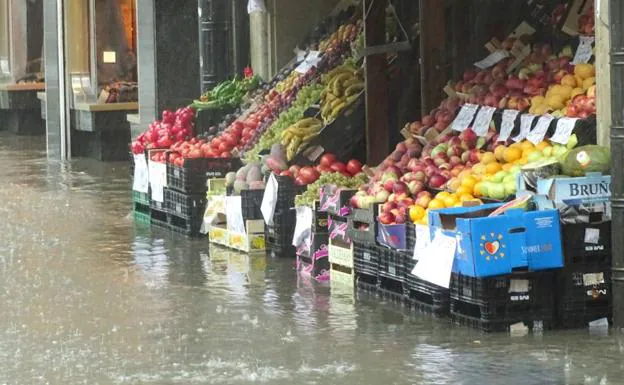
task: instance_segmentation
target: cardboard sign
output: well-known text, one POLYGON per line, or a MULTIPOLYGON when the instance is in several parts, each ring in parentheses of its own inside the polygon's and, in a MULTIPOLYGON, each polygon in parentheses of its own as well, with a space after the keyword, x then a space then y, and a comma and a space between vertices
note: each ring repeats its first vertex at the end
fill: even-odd
POLYGON ((134 154, 134 169, 133 186, 133 190, 142 193, 148 193, 149 185, 149 173, 146 158, 144 154, 134 154))
POLYGON ((431 243, 422 251, 418 262, 411 273, 424 280, 434 284, 448 289, 450 285, 450 279, 453 267, 457 245, 457 241, 455 237, 444 235, 441 231, 437 231, 431 243))

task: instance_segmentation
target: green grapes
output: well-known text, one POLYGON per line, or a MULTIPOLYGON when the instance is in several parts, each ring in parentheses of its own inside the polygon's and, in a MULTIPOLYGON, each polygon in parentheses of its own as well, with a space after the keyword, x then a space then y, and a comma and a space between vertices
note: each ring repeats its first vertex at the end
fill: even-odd
POLYGON ((368 178, 363 172, 353 177, 347 177, 340 173, 330 172, 322 174, 317 181, 307 186, 306 191, 302 194, 295 197, 295 206, 312 206, 314 201, 319 199, 320 188, 325 185, 334 185, 341 188, 355 189, 368 182, 368 178))

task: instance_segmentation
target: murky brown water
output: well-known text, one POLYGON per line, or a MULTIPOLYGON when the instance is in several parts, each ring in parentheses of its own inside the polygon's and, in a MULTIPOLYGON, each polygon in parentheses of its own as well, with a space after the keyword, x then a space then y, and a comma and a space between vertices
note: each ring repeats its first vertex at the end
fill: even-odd
POLYGON ((127 165, 78 160, 66 165, 46 163, 43 139, 23 138, 0 134, 0 310, 0 384, 350 384, 623 384, 624 363, 620 338, 603 329, 531 335, 485 335, 422 316, 405 314, 401 309, 366 297, 355 301, 351 294, 331 294, 328 288, 297 279, 292 260, 275 260, 210 250, 207 241, 194 241, 134 225, 129 218, 131 185, 127 165))

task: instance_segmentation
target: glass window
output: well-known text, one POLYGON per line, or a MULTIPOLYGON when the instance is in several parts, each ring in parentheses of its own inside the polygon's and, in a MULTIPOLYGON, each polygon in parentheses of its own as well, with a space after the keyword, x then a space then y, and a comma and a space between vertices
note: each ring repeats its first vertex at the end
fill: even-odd
POLYGON ((43 51, 43 0, 0 0, 0 77, 3 82, 30 82, 41 81, 43 77, 42 55, 43 51))
POLYGON ((9 9, 8 0, 0 0, 0 83, 8 83, 11 79, 10 72, 9 49, 10 34, 9 31, 9 22, 8 13, 9 9))

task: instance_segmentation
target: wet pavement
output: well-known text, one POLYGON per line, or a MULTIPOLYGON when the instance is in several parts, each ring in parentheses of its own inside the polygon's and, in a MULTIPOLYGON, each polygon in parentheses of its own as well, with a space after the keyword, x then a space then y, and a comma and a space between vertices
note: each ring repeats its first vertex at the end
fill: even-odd
POLYGON ((1 133, 0 138, 0 276, 0 384, 322 384, 567 384, 622 384, 624 339, 603 328, 586 331, 484 335, 469 329, 451 326, 448 320, 432 320, 369 297, 354 299, 352 293, 331 293, 328 287, 297 278, 292 259, 276 260, 211 249, 206 240, 191 240, 132 223, 129 165, 101 163, 82 159, 65 164, 50 164, 45 160, 44 138, 21 138, 1 133))

